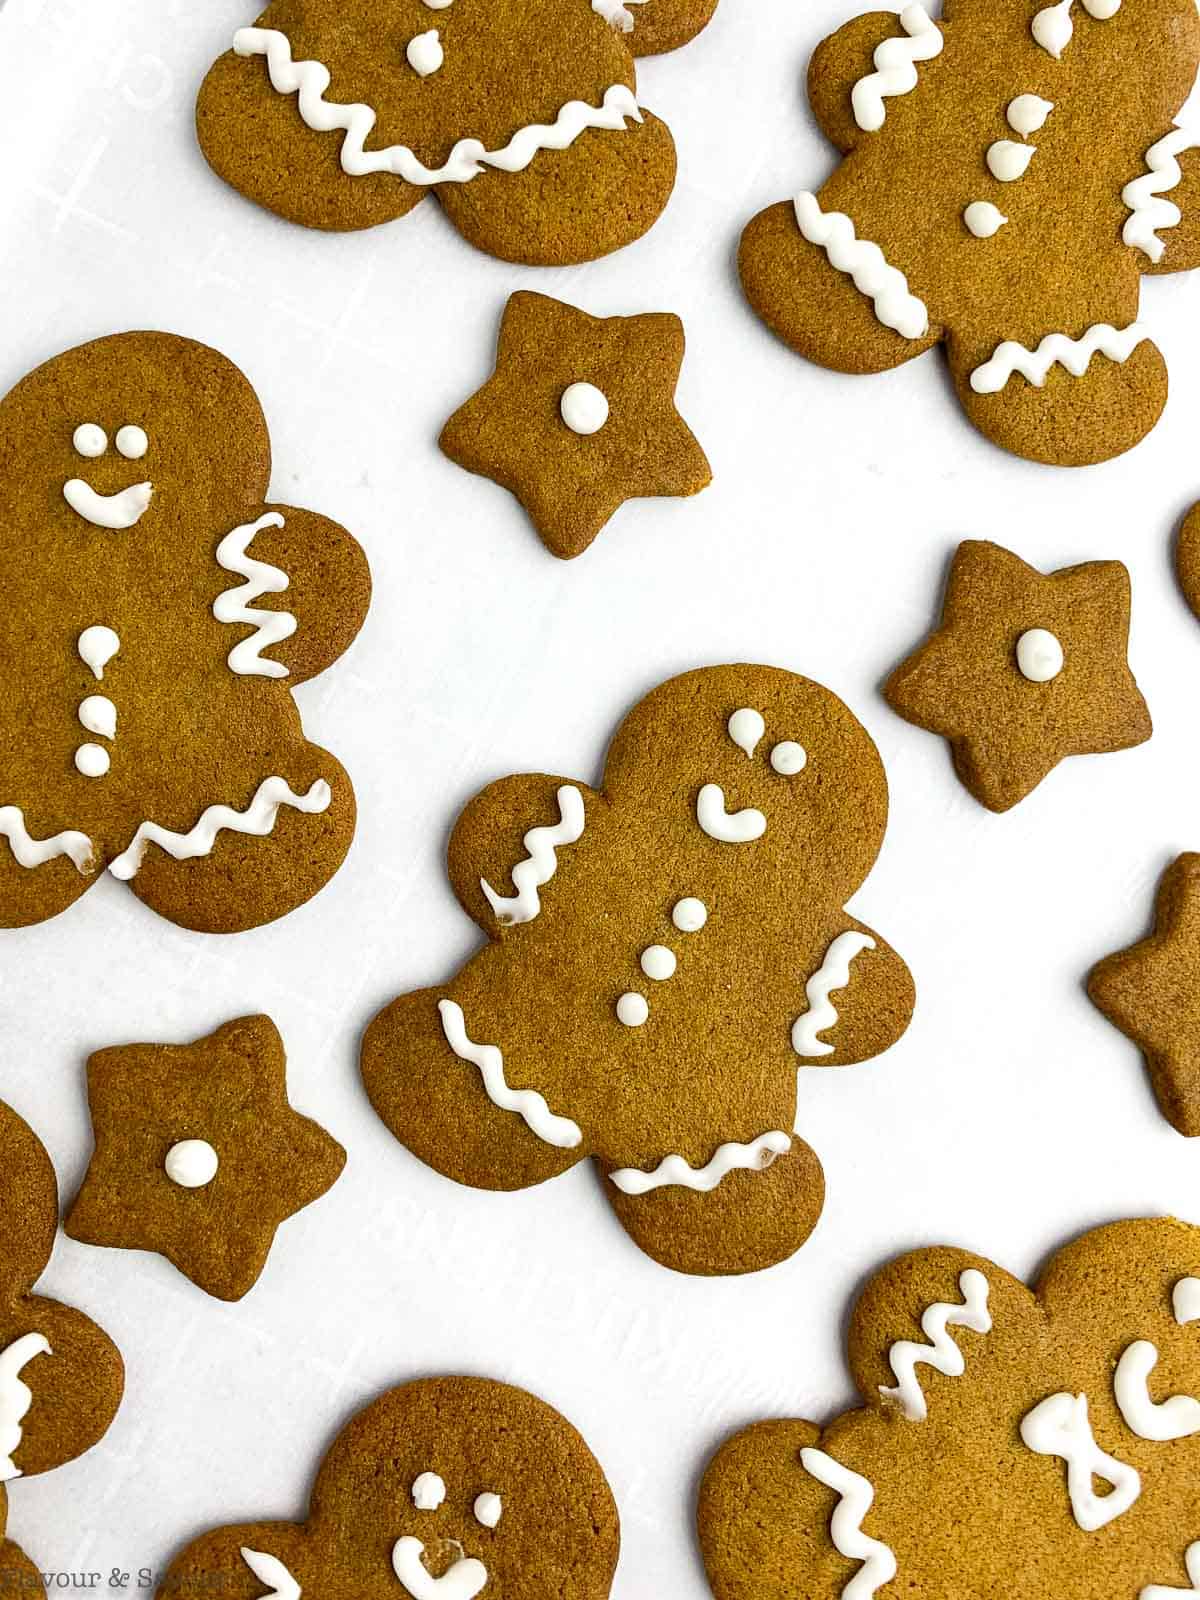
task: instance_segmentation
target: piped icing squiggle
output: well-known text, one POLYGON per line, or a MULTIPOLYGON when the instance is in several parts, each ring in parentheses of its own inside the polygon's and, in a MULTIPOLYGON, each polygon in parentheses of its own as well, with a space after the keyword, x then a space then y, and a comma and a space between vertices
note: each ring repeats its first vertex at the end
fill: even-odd
POLYGON ((581 792, 574 785, 561 785, 556 794, 559 811, 559 823, 532 828, 525 834, 522 842, 529 855, 512 869, 512 878, 517 894, 509 897, 500 896, 485 879, 480 879, 480 886, 498 920, 504 925, 516 925, 531 921, 539 914, 541 907, 539 889, 549 882, 557 868, 556 848, 577 842, 583 834, 585 825, 585 808, 581 792))
POLYGON ((628 5, 644 4, 647 0, 626 0, 626 4, 619 0, 592 0, 592 9, 617 30, 626 34, 631 33, 635 26, 635 16, 627 9, 628 5))
POLYGON ((1090 1423, 1086 1396, 1059 1392, 1046 1398, 1025 1415, 1020 1425, 1020 1436, 1027 1447, 1037 1454, 1059 1456, 1067 1463, 1067 1484, 1072 1512, 1078 1526, 1086 1532, 1096 1531, 1130 1508, 1141 1495, 1141 1478, 1136 1469, 1105 1453, 1097 1444, 1090 1423), (1093 1488, 1095 1478, 1110 1485, 1110 1492, 1100 1497, 1093 1488))
POLYGON ((282 777, 270 776, 260 784, 249 806, 242 813, 223 803, 208 807, 188 833, 176 832, 151 821, 140 823, 129 846, 109 864, 109 871, 120 880, 131 880, 141 865, 147 844, 154 843, 175 859, 182 861, 209 854, 222 830, 264 838, 273 831, 279 810, 285 806, 309 814, 324 813, 331 801, 331 788, 324 779, 316 779, 305 794, 296 794, 282 777))
MULTIPOLYGON (((1075 30, 1070 15, 1074 0, 1060 0, 1057 4, 1041 9, 1032 19, 1031 30, 1036 43, 1056 59, 1060 59, 1075 30)), ((1085 9, 1095 20, 1109 20, 1120 8, 1121 0, 1082 0, 1085 9)))
POLYGON ((720 786, 712 783, 703 785, 697 796, 696 807, 697 819, 703 831, 710 837, 720 842, 739 843, 750 842, 762 836, 767 826, 765 815, 757 809, 748 807, 733 813, 726 812, 724 791, 720 786))
POLYGON ((790 1148, 790 1136, 780 1131, 770 1131, 747 1143, 729 1142, 721 1145, 703 1167, 694 1168, 679 1154, 668 1155, 650 1172, 635 1168, 621 1168, 610 1173, 611 1181, 624 1193, 635 1196, 666 1186, 680 1186, 700 1192, 711 1192, 734 1170, 763 1171, 790 1148))
POLYGON ((32 1393, 20 1376, 25 1366, 37 1356, 53 1354, 44 1335, 34 1332, 20 1337, 0 1353, 0 1482, 9 1481, 22 1475, 12 1459, 22 1440, 22 1422, 32 1404, 32 1393))
POLYGON ((533 1133, 545 1142, 559 1148, 574 1148, 582 1142, 582 1133, 576 1122, 551 1112, 544 1097, 533 1089, 513 1090, 505 1078, 502 1051, 495 1045, 474 1043, 467 1034, 463 1010, 456 1002, 442 998, 437 1004, 444 1034, 451 1049, 460 1058, 478 1067, 486 1094, 500 1109, 518 1114, 533 1133))
POLYGON ((1190 1277, 1181 1278, 1174 1286, 1172 1293, 1172 1309, 1175 1320, 1181 1327, 1200 1320, 1200 1278, 1190 1277))
POLYGON ((1200 143, 1194 131, 1177 127, 1147 150, 1145 161, 1148 171, 1124 186, 1121 199, 1131 212, 1123 227, 1122 237, 1125 244, 1140 250, 1154 263, 1160 262, 1165 249, 1164 242, 1157 236, 1159 230, 1176 227, 1182 218, 1178 206, 1162 197, 1164 192, 1175 188, 1183 178, 1176 156, 1200 143))
POLYGON ((920 3, 911 3, 899 13, 899 22, 908 38, 889 37, 876 48, 873 57, 874 72, 862 78, 854 85, 851 98, 854 117, 859 127, 865 131, 876 131, 884 124, 886 113, 884 99, 909 93, 918 83, 916 64, 939 56, 944 46, 943 34, 920 3))
POLYGON ((948 1333, 948 1327, 957 1325, 982 1334, 991 1332, 992 1321, 988 1308, 989 1285, 984 1274, 974 1268, 961 1272, 958 1282, 964 1303, 958 1305, 938 1302, 926 1307, 921 1319, 921 1329, 929 1342, 925 1344, 904 1340, 893 1344, 887 1357, 897 1382, 895 1387, 880 1386, 880 1395, 898 1402, 906 1418, 911 1421, 924 1421, 928 1414, 927 1401, 916 1373, 917 1365, 926 1365, 945 1376, 959 1377, 965 1370, 965 1355, 948 1333))
POLYGON ((473 1600, 488 1582, 488 1569, 477 1558, 461 1556, 452 1563, 441 1576, 435 1579, 425 1566, 423 1560, 424 1544, 413 1536, 404 1536, 397 1540, 392 1551, 392 1564, 395 1575, 412 1600, 473 1600))
POLYGON ((260 1582, 269 1586, 269 1593, 263 1596, 263 1600, 301 1600, 302 1588, 281 1560, 269 1553, 257 1551, 242 1546, 239 1553, 246 1565, 260 1582))
POLYGON ((840 1496, 830 1520, 830 1537, 838 1552, 862 1565, 842 1591, 843 1600, 869 1600, 897 1574, 896 1556, 888 1545, 863 1533, 862 1522, 874 1501, 874 1488, 866 1478, 844 1466, 826 1453, 814 1447, 806 1447, 800 1451, 801 1464, 809 1474, 840 1496))
POLYGON ((1184 1556, 1185 1569, 1191 1588, 1186 1590, 1176 1586, 1153 1584, 1142 1588, 1139 1593, 1138 1600, 1180 1600, 1180 1596, 1193 1595, 1200 1595, 1200 1541, 1195 1541, 1187 1549, 1184 1556))
POLYGON ((842 212, 823 212, 814 193, 803 191, 794 198, 794 209, 800 230, 805 239, 823 249, 834 269, 850 275, 857 289, 871 300, 875 315, 880 322, 908 339, 922 339, 929 330, 929 316, 925 304, 910 292, 905 274, 888 262, 878 244, 857 237, 853 221, 842 212))
POLYGON ((791 1033, 792 1048, 800 1056, 813 1057, 831 1054, 836 1047, 821 1040, 818 1035, 838 1023, 838 1013, 829 998, 832 991, 846 987, 850 981, 852 961, 865 950, 875 948, 874 939, 855 931, 848 931, 834 938, 828 949, 821 967, 807 981, 805 988, 808 1009, 794 1023, 791 1033))
POLYGON ((1140 343, 1150 336, 1144 326, 1136 322, 1121 331, 1108 324, 1093 325, 1079 339, 1072 339, 1061 333, 1052 333, 1043 338, 1033 351, 1015 341, 1003 341, 988 361, 973 371, 970 378, 970 387, 977 394, 993 394, 1002 390, 1014 373, 1019 373, 1037 388, 1043 386, 1052 367, 1061 364, 1073 377, 1081 377, 1086 371, 1093 356, 1099 353, 1118 363, 1124 363, 1140 343))
POLYGON ((563 105, 553 124, 527 126, 518 130, 505 146, 490 152, 478 138, 462 138, 455 143, 445 163, 436 169, 425 166, 408 146, 396 145, 368 152, 365 146, 378 117, 373 107, 359 103, 337 103, 324 98, 332 78, 328 68, 316 60, 294 62, 288 37, 278 30, 249 27, 236 31, 232 47, 239 56, 265 56, 272 86, 280 94, 297 94, 300 117, 309 128, 318 132, 343 131, 340 160, 343 171, 352 176, 387 171, 416 186, 468 182, 488 167, 508 172, 525 171, 540 150, 565 150, 587 129, 624 131, 628 118, 641 123, 642 117, 632 90, 621 84, 609 86, 598 108, 576 100, 563 105))
POLYGON ((1148 1379, 1157 1363, 1159 1352, 1153 1343, 1139 1339, 1127 1347, 1118 1361, 1113 1380, 1114 1395, 1123 1418, 1130 1429, 1141 1438, 1153 1442, 1165 1442, 1190 1436, 1200 1431, 1200 1401, 1185 1395, 1172 1396, 1159 1403, 1152 1401, 1148 1389, 1148 1379))
POLYGON ((66 830, 40 840, 31 836, 26 827, 22 809, 14 805, 0 806, 0 837, 5 838, 18 865, 28 869, 39 867, 60 856, 68 856, 80 873, 87 873, 94 864, 94 848, 89 836, 75 830, 66 830))
POLYGON ((261 653, 291 636, 297 629, 296 617, 287 611, 256 609, 249 604, 266 593, 283 593, 289 586, 289 576, 279 568, 251 557, 247 553, 248 546, 259 532, 267 528, 283 528, 286 522, 280 513, 270 511, 251 523, 240 525, 222 538, 216 549, 216 560, 221 567, 244 578, 245 582, 220 594, 213 603, 212 613, 219 622, 227 624, 249 624, 256 631, 234 645, 227 655, 228 666, 239 675, 254 674, 277 678, 288 675, 289 668, 281 662, 263 659, 261 653))

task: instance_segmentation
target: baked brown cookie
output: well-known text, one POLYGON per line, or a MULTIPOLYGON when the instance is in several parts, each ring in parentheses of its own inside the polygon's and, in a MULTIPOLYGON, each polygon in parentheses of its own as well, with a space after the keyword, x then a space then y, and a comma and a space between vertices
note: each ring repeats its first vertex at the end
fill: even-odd
POLYGON ((684 330, 679 318, 666 312, 600 319, 549 297, 527 290, 511 295, 502 318, 494 375, 447 421, 438 443, 450 460, 505 487, 522 503, 550 552, 565 559, 581 555, 624 501, 639 496, 693 495, 712 481, 707 457, 675 407, 674 396, 684 352, 684 330))
POLYGON ((889 943, 842 909, 872 868, 888 817, 886 780, 875 745, 845 705, 817 683, 769 666, 732 665, 689 672, 655 689, 625 717, 609 750, 601 789, 547 774, 504 777, 467 804, 449 840, 451 886, 489 941, 448 983, 398 998, 370 1023, 362 1047, 363 1079, 378 1114, 410 1152, 455 1181, 497 1191, 527 1188, 594 1157, 618 1218, 642 1250, 676 1270, 706 1274, 753 1271, 785 1259, 803 1244, 823 1208, 823 1180, 816 1154, 794 1131, 798 1067, 850 1065, 881 1053, 904 1032, 913 1010, 913 980, 889 943))
POLYGON ((723 1444, 707 1468, 699 1493, 698 1536, 716 1600, 834 1600, 838 1597, 1068 1597, 1072 1600, 1174 1600, 1200 1577, 1196 1489, 1200 1464, 1200 1228, 1157 1217, 1103 1226, 1057 1251, 1032 1291, 991 1261, 948 1247, 919 1250, 889 1263, 868 1282, 852 1315, 848 1338, 850 1367, 865 1404, 822 1428, 805 1421, 771 1421, 750 1427, 723 1444))
POLYGON ((240 1300, 260 1277, 279 1225, 327 1192, 345 1167, 345 1150, 315 1122, 293 1110, 287 1099, 285 1052, 276 1026, 266 1015, 237 1018, 189 1046, 143 1044, 99 1050, 88 1062, 89 1103, 96 1149, 65 1226, 67 1234, 87 1244, 157 1251, 207 1293, 225 1300, 240 1300))
POLYGON ((17 1544, 3 1536, 6 1524, 7 1504, 4 1490, 0 1485, 0 1594, 45 1594, 46 1585, 40 1570, 17 1544))
POLYGON ((1002 813, 1026 797, 1064 757, 1128 749, 1151 737, 1150 715, 1127 663, 1130 598, 1129 573, 1120 561, 1093 561, 1044 575, 998 545, 985 541, 966 541, 957 548, 947 581, 941 626, 887 680, 883 694, 898 715, 949 740, 957 774, 971 793, 987 808, 1002 813))
POLYGON ((1135 445, 1156 422, 1168 397, 1165 360, 1137 318, 1140 275, 1191 269, 1200 263, 1200 158, 1195 135, 1172 126, 1200 63, 1200 21, 1193 0, 1058 0, 950 0, 937 22, 918 3, 857 17, 819 45, 808 70, 808 93, 817 122, 845 158, 818 192, 804 191, 754 217, 741 238, 740 271, 747 297, 768 326, 801 355, 839 372, 887 371, 943 343, 956 391, 969 419, 996 444, 1032 460, 1077 466, 1108 459, 1135 445))
POLYGON ((675 182, 676 152, 668 126, 637 104, 634 56, 682 45, 709 21, 717 0, 374 0, 274 0, 251 27, 237 29, 230 52, 215 62, 200 91, 196 123, 202 151, 216 172, 249 198, 292 221, 320 229, 360 229, 403 217, 434 191, 451 222, 468 241, 502 259, 533 265, 562 265, 595 259, 640 237, 661 214, 675 182))
POLYGON ((1200 619, 1200 504, 1192 508, 1181 525, 1176 546, 1176 568, 1181 587, 1191 609, 1200 619))
POLYGON ((1087 986, 1092 1002, 1141 1049, 1160 1107, 1171 1124, 1186 1137, 1200 1136, 1200 854, 1186 853, 1178 857, 1162 876, 1157 893, 1154 932, 1128 949, 1107 956, 1092 969, 1087 986))
POLYGON ((366 613, 371 585, 363 551, 344 529, 313 512, 265 502, 271 463, 267 425, 251 385, 225 357, 193 340, 139 331, 97 340, 57 356, 21 381, 0 404, 0 474, 5 506, 0 535, 5 602, 0 609, 0 657, 9 664, 0 694, 0 928, 39 922, 67 908, 109 869, 149 906, 181 926, 216 933, 250 928, 283 915, 316 893, 340 866, 355 830, 355 800, 349 779, 335 757, 305 740, 290 689, 329 666, 351 642, 366 613))
MULTIPOLYGON (((58 1194, 54 1170, 46 1151, 31 1129, 10 1107, 0 1102, 0 1483, 53 1470, 83 1454, 103 1437, 121 1404, 125 1373, 121 1355, 106 1333, 82 1311, 32 1292, 49 1261, 58 1229, 58 1194)), ((4 1530, 3 1499, 0 1495, 0 1537, 4 1530)))
POLYGON ((335 1441, 317 1474, 307 1523, 259 1522, 214 1530, 193 1542, 173 1561, 158 1590, 160 1596, 219 1592, 233 1600, 359 1597, 363 1600, 471 1600, 482 1592, 487 1600, 606 1600, 620 1548, 618 1512, 602 1470, 578 1432, 550 1406, 519 1388, 468 1376, 420 1380, 389 1391, 351 1420, 335 1441))

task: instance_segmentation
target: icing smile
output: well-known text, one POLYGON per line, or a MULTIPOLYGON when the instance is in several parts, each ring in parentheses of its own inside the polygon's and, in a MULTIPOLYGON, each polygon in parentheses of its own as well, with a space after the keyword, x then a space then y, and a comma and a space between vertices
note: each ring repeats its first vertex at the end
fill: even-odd
POLYGON ((438 1579, 431 1576, 423 1562, 423 1542, 412 1536, 404 1536, 397 1540, 392 1552, 393 1569, 403 1588, 415 1600, 473 1600, 488 1582, 488 1570, 482 1562, 474 1558, 460 1557, 438 1579))
POLYGON ((63 489, 64 498, 72 509, 87 521, 95 526, 111 530, 125 530, 135 526, 149 506, 153 492, 152 483, 146 482, 132 485, 116 494, 105 496, 98 493, 83 479, 74 478, 65 482, 63 489))

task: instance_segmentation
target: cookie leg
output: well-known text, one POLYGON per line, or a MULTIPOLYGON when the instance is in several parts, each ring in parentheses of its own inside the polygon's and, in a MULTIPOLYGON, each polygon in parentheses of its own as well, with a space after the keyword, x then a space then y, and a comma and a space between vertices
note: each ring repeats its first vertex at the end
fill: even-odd
POLYGON ((0 928, 15 928, 33 925, 54 917, 76 902, 96 880, 96 871, 82 872, 64 855, 35 867, 25 867, 20 864, 4 838, 0 836, 0 928))

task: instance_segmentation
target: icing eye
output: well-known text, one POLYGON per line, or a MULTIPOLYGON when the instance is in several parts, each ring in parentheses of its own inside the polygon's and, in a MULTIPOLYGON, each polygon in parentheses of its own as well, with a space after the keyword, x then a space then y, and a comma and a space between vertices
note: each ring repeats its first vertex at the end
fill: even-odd
POLYGON ((149 443, 147 433, 138 425, 125 425, 120 428, 115 437, 115 444, 121 455, 128 459, 141 459, 147 452, 149 443))
POLYGON ((501 1496, 489 1491, 480 1494, 474 1502, 473 1513, 480 1524, 488 1528, 495 1528, 501 1518, 503 1507, 501 1496))
POLYGON ((770 754, 770 763, 775 772, 781 775, 790 776, 797 774, 804 769, 807 763, 807 753, 801 745, 793 741, 783 741, 774 746, 770 754))
POLYGON ((108 448, 108 440, 104 430, 94 423, 86 423, 77 427, 73 435, 73 447, 79 455, 90 458, 96 458, 102 456, 108 448))
POLYGON ((414 1506, 420 1511, 436 1511, 444 1501, 446 1494, 446 1487, 442 1478, 434 1472, 425 1471, 418 1476, 411 1486, 411 1495, 414 1506))
POLYGON ((752 757, 758 743, 765 733, 765 722, 759 711, 746 707, 734 711, 727 722, 727 732, 732 741, 742 749, 748 757, 752 757))

